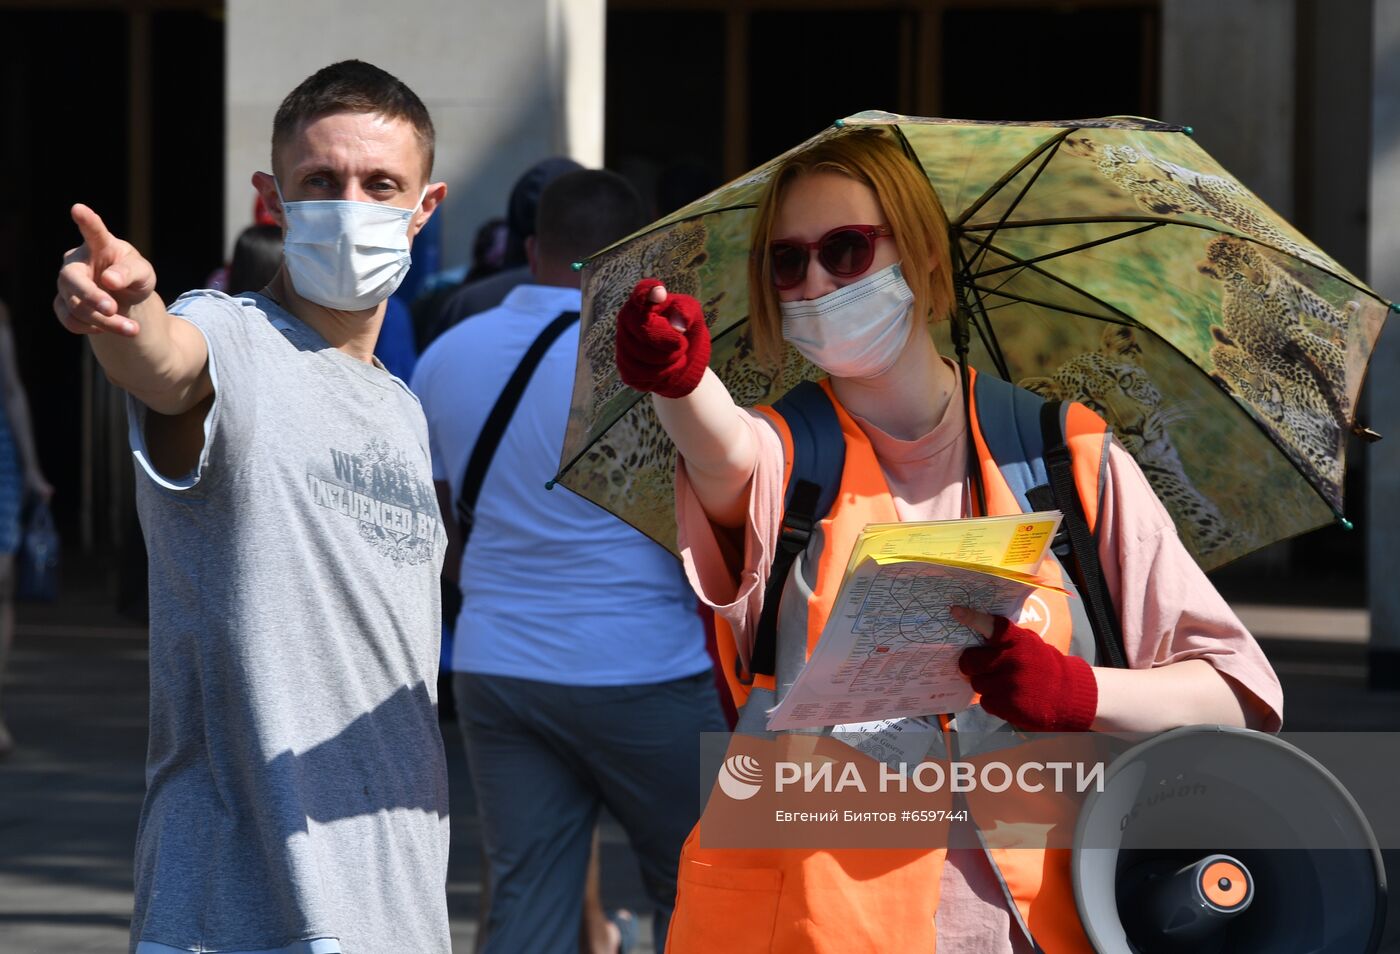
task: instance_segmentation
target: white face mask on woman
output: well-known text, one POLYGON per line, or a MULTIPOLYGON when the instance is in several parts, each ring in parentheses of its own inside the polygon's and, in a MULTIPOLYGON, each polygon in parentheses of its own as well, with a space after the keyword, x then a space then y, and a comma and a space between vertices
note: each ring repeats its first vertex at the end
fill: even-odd
POLYGON ((816 299, 805 301, 781 302, 782 336, 804 357, 833 376, 847 378, 869 378, 883 373, 892 367, 909 339, 914 295, 902 276, 899 265, 894 264, 816 299))
POLYGON ((328 308, 346 311, 371 310, 398 289, 411 264, 408 229, 426 194, 426 187, 412 210, 378 203, 343 200, 282 201, 287 225, 283 251, 285 264, 294 289, 301 297, 328 308))

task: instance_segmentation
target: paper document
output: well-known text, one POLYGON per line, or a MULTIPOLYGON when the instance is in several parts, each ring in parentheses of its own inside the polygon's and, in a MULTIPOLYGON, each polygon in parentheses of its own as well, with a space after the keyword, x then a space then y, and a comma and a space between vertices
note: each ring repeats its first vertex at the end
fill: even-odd
POLYGON ((1002 517, 867 526, 858 540, 830 617, 804 669, 767 720, 770 730, 846 724, 958 711, 970 704, 973 690, 957 669, 961 650, 980 641, 977 635, 950 616, 949 607, 957 604, 1020 621, 1023 605, 1038 587, 1059 588, 1037 574, 1062 517, 1058 510, 1002 517))

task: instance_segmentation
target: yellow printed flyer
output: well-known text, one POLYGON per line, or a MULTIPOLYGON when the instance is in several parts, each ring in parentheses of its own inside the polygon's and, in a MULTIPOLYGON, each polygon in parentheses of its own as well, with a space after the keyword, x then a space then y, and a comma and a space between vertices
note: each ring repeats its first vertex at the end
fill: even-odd
POLYGON ((860 536, 828 622, 804 669, 769 715, 768 728, 777 730, 830 726, 959 711, 970 703, 973 691, 958 670, 957 660, 963 649, 980 641, 976 634, 956 621, 948 611, 952 604, 1019 620, 1023 605, 1038 587, 1053 586, 1038 573, 1063 516, 1053 511, 999 517, 917 523, 870 525, 860 536))
POLYGON ((1035 576, 1063 517, 1058 510, 996 517, 868 525, 857 540, 847 567, 848 576, 865 559, 892 561, 909 560, 932 561, 1004 570, 1035 576))

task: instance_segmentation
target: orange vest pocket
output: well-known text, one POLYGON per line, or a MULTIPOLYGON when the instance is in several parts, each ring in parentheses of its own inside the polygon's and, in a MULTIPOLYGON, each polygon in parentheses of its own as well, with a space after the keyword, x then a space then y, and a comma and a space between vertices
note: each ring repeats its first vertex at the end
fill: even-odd
POLYGON ((708 954, 719 951, 729 954, 770 954, 776 926, 783 875, 778 869, 718 867, 684 859, 679 869, 677 899, 671 921, 665 951, 669 954, 708 954))

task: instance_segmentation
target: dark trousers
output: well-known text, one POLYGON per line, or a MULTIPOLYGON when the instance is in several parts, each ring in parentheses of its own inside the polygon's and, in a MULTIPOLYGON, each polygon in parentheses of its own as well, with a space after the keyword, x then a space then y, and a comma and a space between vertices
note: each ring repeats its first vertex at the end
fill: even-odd
POLYGON ((638 858, 642 880, 653 907, 655 950, 662 951, 674 902, 680 848, 700 814, 699 733, 726 730, 709 670, 694 676, 657 684, 610 687, 578 687, 498 676, 454 673, 457 709, 478 802, 492 893, 484 954, 574 954, 578 950, 584 879, 597 812, 602 805, 621 823, 638 858))

